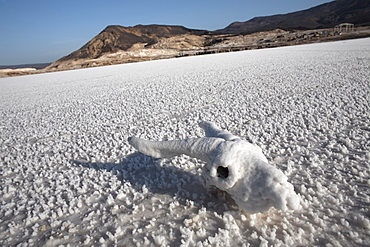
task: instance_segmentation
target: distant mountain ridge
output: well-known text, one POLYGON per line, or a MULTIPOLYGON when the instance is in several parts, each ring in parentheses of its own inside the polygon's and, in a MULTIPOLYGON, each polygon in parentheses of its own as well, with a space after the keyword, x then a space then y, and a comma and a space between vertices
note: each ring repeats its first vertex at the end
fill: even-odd
MULTIPOLYGON (((166 25, 138 25, 131 27, 127 27, 116 25, 110 25, 79 49, 51 64, 45 70, 62 70, 132 62, 175 57, 186 55, 204 54, 210 51, 231 50, 237 50, 241 47, 269 47, 288 42, 299 40, 307 40, 312 33, 308 33, 306 37, 300 35, 278 34, 272 30, 279 30, 287 32, 291 30, 309 30, 325 28, 332 28, 336 25, 345 22, 353 23, 356 27, 370 25, 370 0, 337 0, 308 9, 291 13, 264 17, 257 17, 245 22, 235 22, 223 29, 213 31, 190 29, 182 26, 166 25), (261 38, 248 38, 243 35, 260 32, 261 38), (272 32, 272 37, 266 38, 269 34, 263 34, 264 31, 272 32)), ((318 37, 323 34, 314 34, 318 37)))
POLYGON ((322 4, 312 8, 305 10, 284 14, 262 17, 257 17, 245 22, 235 22, 223 29, 217 30, 218 32, 235 34, 248 33, 273 30, 279 28, 287 30, 294 29, 308 29, 331 28, 338 24, 348 22, 358 25, 370 25, 370 0, 338 0, 331 2, 322 4))

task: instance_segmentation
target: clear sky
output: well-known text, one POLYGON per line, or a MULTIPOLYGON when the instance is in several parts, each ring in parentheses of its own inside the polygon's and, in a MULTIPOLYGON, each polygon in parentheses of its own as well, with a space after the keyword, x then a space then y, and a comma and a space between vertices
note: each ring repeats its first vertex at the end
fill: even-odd
POLYGON ((235 21, 246 21, 254 17, 288 13, 309 8, 332 0, 259 0, 255 1, 249 0, 187 0, 183 1, 169 0, 133 0, 129 1, 123 0, 0 0, 0 65, 10 65, 36 63, 52 62, 78 49, 103 30, 106 26, 111 25, 133 26, 139 24, 156 24, 181 25, 190 28, 199 29, 214 30, 223 28, 235 21))

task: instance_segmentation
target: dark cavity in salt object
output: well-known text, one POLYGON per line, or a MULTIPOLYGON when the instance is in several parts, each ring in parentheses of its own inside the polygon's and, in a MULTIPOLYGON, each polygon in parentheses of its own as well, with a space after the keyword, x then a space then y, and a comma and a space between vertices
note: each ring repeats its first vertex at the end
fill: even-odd
POLYGON ((229 171, 227 167, 225 167, 219 166, 217 169, 217 171, 218 177, 223 178, 227 178, 229 174, 229 171))

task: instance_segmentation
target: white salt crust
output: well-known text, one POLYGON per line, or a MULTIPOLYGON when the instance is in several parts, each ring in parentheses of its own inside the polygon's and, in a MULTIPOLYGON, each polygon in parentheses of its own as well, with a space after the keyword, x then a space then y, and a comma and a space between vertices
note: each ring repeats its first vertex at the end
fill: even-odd
POLYGON ((335 42, 173 59, 0 79, 0 246, 368 246, 370 237, 369 211, 370 199, 370 143, 369 88, 370 38, 335 42), (301 207, 293 211, 282 211, 271 207, 267 212, 254 214, 242 213, 227 194, 216 191, 211 193, 203 187, 200 177, 206 163, 183 155, 167 159, 155 159, 136 152, 127 141, 128 137, 135 136, 148 140, 171 140, 204 137, 204 132, 196 125, 202 121, 211 121, 233 134, 260 147, 269 164, 283 172, 301 199, 301 207))

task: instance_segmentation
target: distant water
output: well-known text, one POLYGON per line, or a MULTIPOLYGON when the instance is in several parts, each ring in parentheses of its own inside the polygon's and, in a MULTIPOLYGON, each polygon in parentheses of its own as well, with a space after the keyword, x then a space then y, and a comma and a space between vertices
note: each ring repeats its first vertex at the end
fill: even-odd
POLYGON ((0 69, 13 69, 26 68, 30 68, 41 69, 46 67, 52 63, 39 63, 37 64, 30 64, 14 65, 0 65, 0 69))

